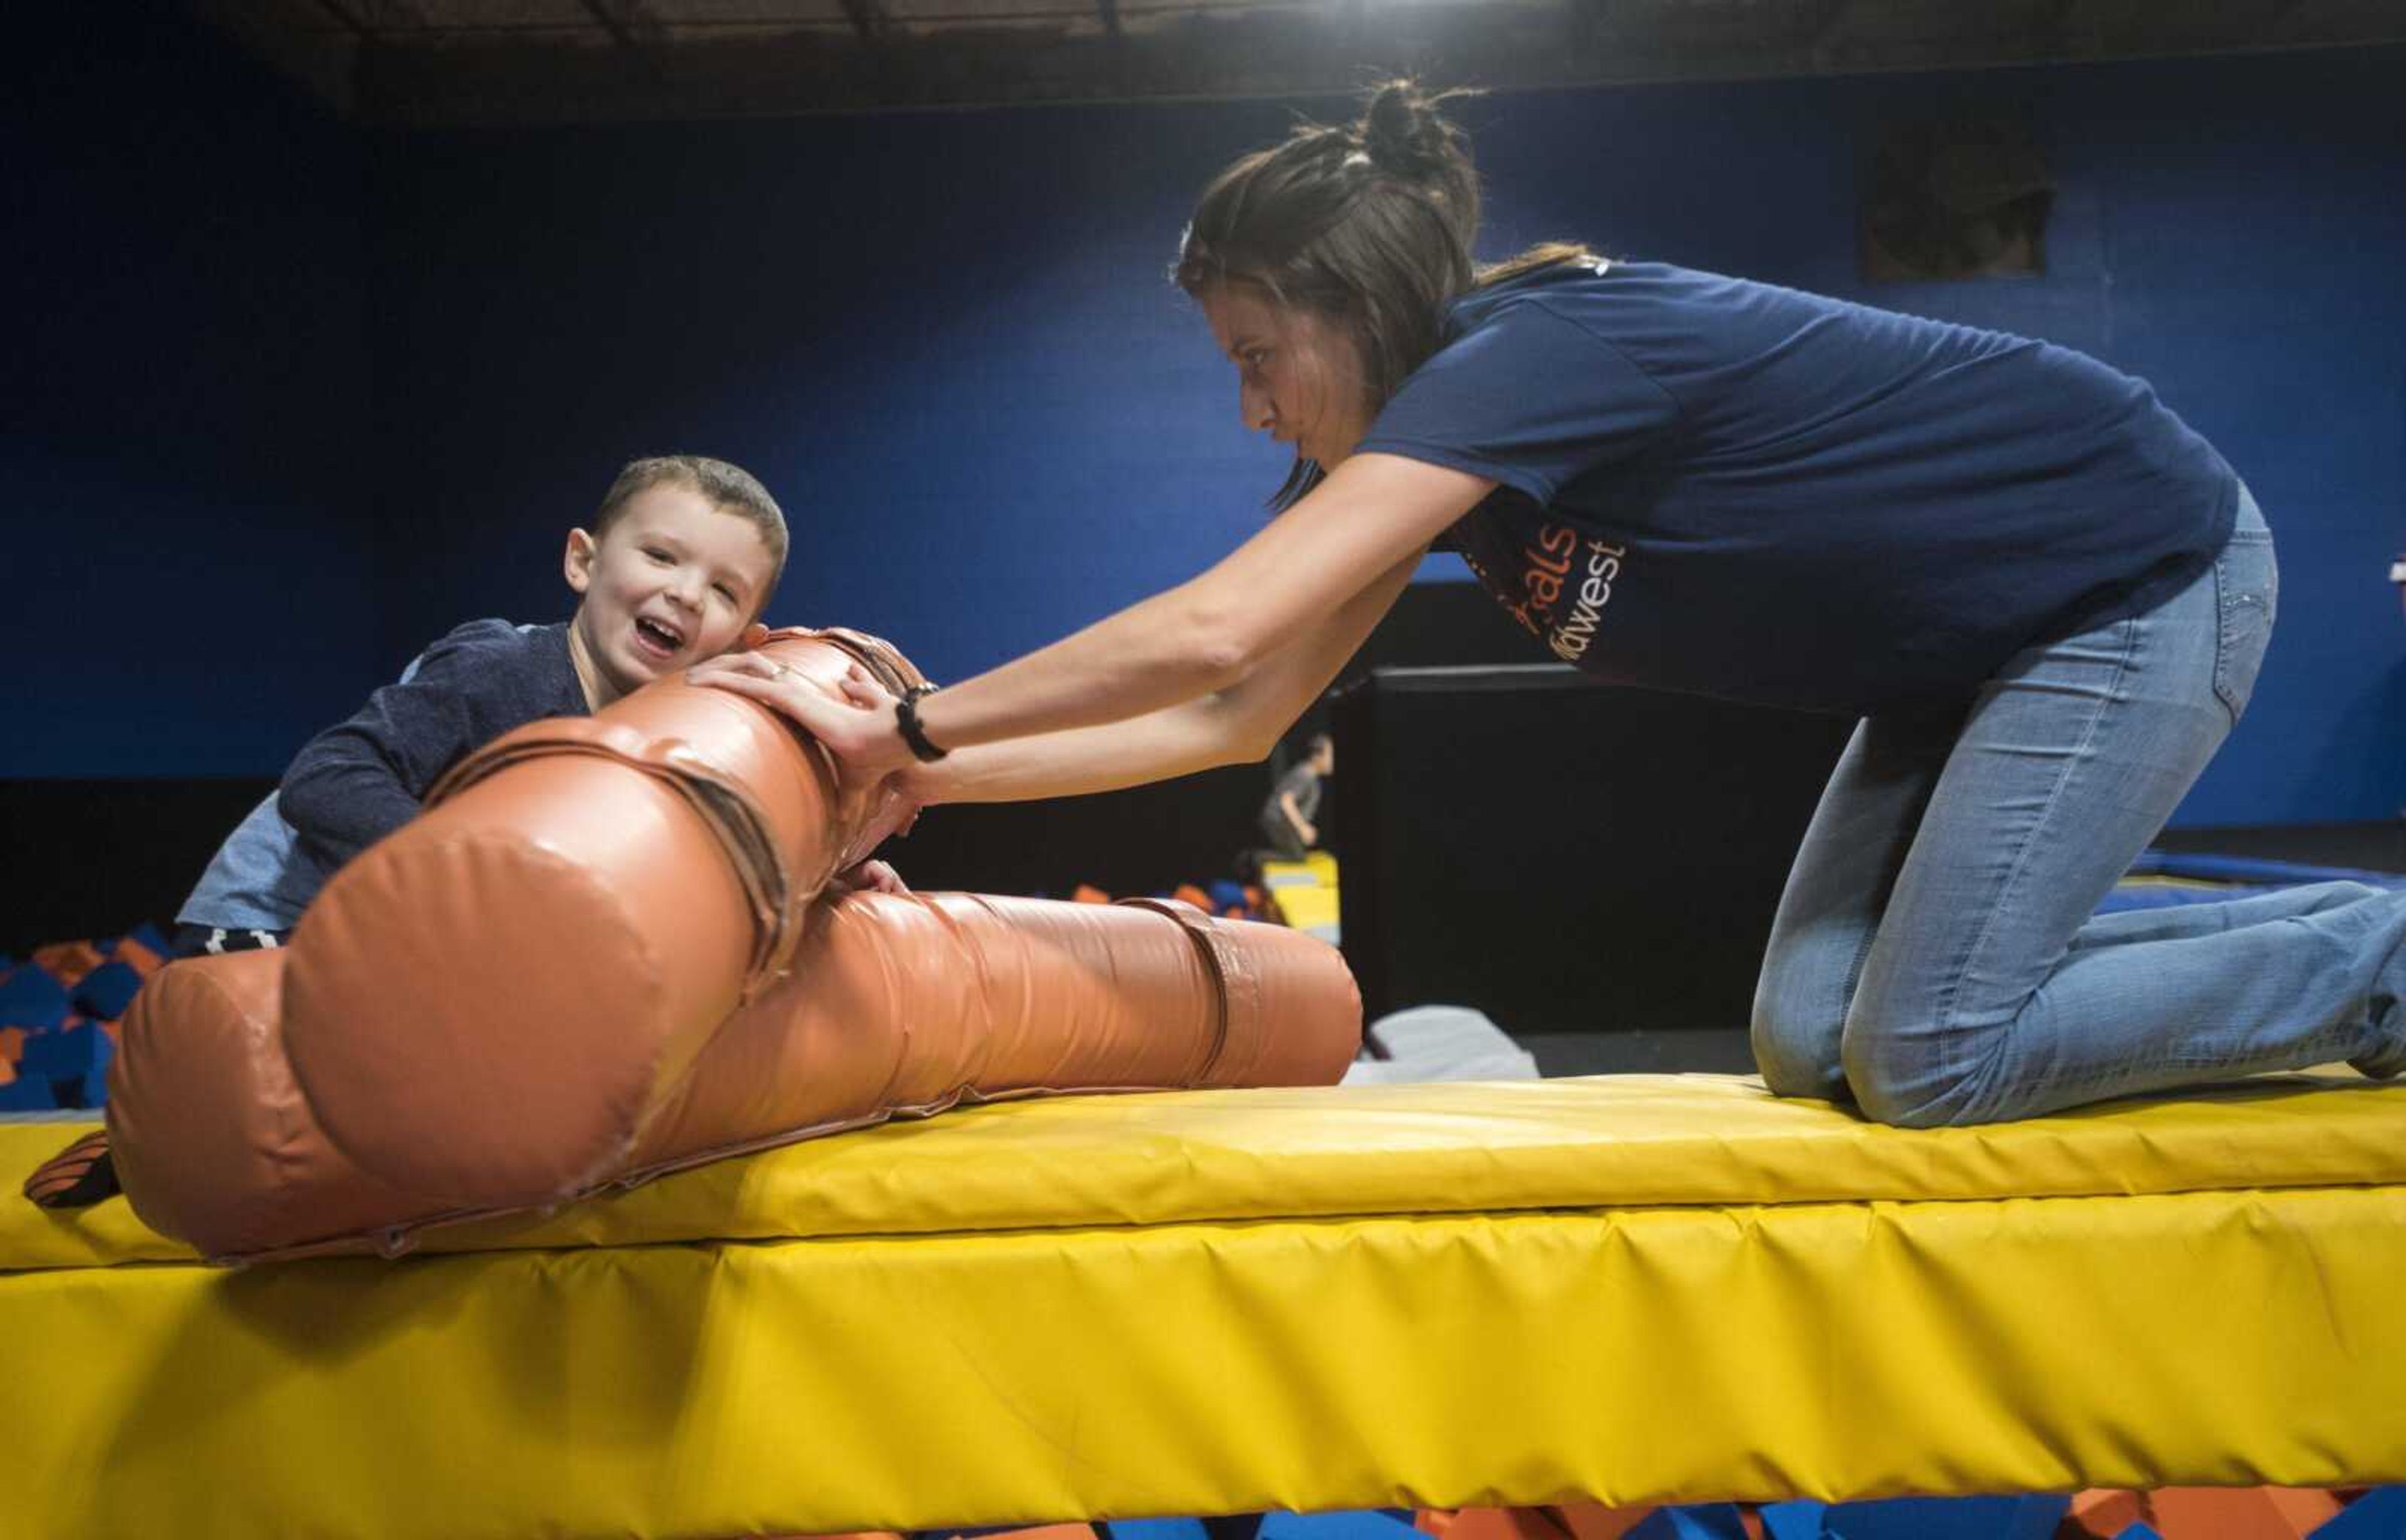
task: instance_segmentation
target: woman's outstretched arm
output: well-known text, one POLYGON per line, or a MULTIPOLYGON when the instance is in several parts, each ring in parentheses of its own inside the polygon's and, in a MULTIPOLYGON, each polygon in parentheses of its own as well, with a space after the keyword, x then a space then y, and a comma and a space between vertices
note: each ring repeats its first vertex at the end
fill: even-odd
MULTIPOLYGON (((1356 651, 1408 583, 1421 558, 1417 551, 1402 559, 1316 627, 1229 688, 1118 723, 1033 735, 962 749, 928 765, 907 759, 899 770, 902 792, 913 803, 1022 800, 1103 791, 1169 779, 1222 765, 1260 760, 1356 651)), ((858 671, 842 683, 844 700, 756 653, 714 660, 694 670, 691 678, 757 699, 793 718, 823 740, 852 726, 872 734, 892 732, 894 699, 858 671)))
POLYGON ((913 765, 903 772, 905 791, 923 804, 963 801, 1011 801, 1111 790, 1181 776, 1222 765, 1260 761, 1343 668, 1408 584, 1421 558, 1416 551, 1399 561, 1325 620, 1228 688, 1128 720, 972 745, 930 765, 913 765))
POLYGON ((1199 577, 1114 615, 1064 640, 960 684, 920 704, 919 717, 928 738, 947 750, 1051 730, 1117 722, 1230 688, 1406 558, 1416 555, 1487 494, 1493 482, 1426 462, 1376 454, 1348 458, 1305 498, 1199 577))
MULTIPOLYGON (((948 752, 1042 734, 1124 725, 1185 705, 1204 709, 1152 727, 1149 746, 1125 757, 1125 785, 1183 772, 1173 769, 1138 774, 1141 763, 1203 768, 1227 757, 1192 759, 1207 742, 1232 750, 1241 742, 1210 705, 1214 698, 1259 699, 1291 690, 1316 665, 1301 662, 1247 696, 1246 682, 1418 554, 1493 488, 1488 479, 1401 457, 1372 454, 1349 458, 1304 499, 1202 575, 1040 650, 925 699, 916 709, 927 738, 948 752)), ((729 657, 696 669, 693 678, 752 693, 784 709, 842 760, 850 778, 877 778, 915 762, 889 711, 870 712, 810 690, 771 691, 745 685, 746 661, 729 657)), ((1344 660, 1339 653, 1276 725, 1281 728, 1344 660)), ((1035 772, 1025 763, 1017 772, 996 767, 994 784, 1019 785, 1035 772)), ((1102 752, 1105 741, 1092 738, 1078 746, 1102 752)), ((1014 789, 1012 798, 1045 794, 1014 789)))

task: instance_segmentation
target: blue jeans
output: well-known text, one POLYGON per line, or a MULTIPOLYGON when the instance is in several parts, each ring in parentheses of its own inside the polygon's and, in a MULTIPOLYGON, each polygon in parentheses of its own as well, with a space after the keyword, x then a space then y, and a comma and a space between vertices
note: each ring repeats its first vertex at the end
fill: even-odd
POLYGON ((2154 611, 2024 650, 1977 692, 1965 714, 1864 720, 1840 759, 1788 880, 1759 984, 1751 1027, 1755 1058, 1770 1088, 1783 1095, 1850 1100, 1879 1122, 1918 1126, 2008 1120, 2113 1096, 2347 1058, 2378 1074, 2406 1066, 2406 894, 2353 883, 2321 883, 2240 901, 2095 916, 2095 907, 2161 827, 2245 708, 2272 624, 2279 585, 2269 529, 2243 490, 2237 530, 2210 570, 2154 611))

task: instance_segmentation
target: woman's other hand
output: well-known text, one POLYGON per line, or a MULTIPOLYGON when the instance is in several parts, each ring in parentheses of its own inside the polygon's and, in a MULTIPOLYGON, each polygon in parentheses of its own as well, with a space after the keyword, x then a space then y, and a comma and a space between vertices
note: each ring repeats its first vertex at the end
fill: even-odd
POLYGON ((790 719, 835 756, 847 784, 873 784, 916 762, 900 734, 895 714, 896 699, 856 664, 833 683, 823 683, 763 653, 746 652, 707 660, 687 672, 689 682, 735 693, 767 705, 790 719))
POLYGON ((873 892, 899 897, 909 897, 912 891, 894 869, 884 860, 864 860, 837 875, 832 886, 840 892, 873 892))

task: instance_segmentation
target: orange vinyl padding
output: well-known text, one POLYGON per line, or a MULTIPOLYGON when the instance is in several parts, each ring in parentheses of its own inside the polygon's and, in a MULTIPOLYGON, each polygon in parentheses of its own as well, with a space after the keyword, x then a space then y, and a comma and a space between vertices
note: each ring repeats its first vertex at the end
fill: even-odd
MULTIPOLYGON (((107 1117, 122 1184, 144 1222, 218 1258, 318 1250, 403 1250, 425 1222, 558 1203, 721 1155, 982 1099, 1060 1091, 1334 1083, 1358 1046, 1360 1005, 1350 973, 1324 943, 1272 926, 1215 920, 1173 901, 1097 906, 957 895, 822 897, 831 876, 874 848, 904 813, 888 796, 842 791, 823 754, 782 719, 741 697, 672 680, 657 683, 588 719, 534 723, 470 756, 434 789, 425 813, 341 870, 283 949, 190 959, 163 968, 135 997, 111 1072, 107 1117)), ((856 662, 897 690, 920 676, 886 644, 854 633, 784 631, 764 649, 788 667, 828 685, 856 662)))

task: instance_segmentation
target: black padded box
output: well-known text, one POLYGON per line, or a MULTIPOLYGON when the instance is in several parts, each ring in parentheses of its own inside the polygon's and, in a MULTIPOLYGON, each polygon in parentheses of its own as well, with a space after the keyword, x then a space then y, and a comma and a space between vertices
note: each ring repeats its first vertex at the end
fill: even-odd
POLYGON ((1745 1027, 1764 943, 1790 860, 1852 722, 1594 685, 1566 665, 1376 670, 1335 695, 1334 844, 1339 859, 1343 949, 1362 985, 1368 1017, 1427 1002, 1475 1006, 1514 1034, 1745 1027))

